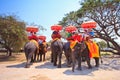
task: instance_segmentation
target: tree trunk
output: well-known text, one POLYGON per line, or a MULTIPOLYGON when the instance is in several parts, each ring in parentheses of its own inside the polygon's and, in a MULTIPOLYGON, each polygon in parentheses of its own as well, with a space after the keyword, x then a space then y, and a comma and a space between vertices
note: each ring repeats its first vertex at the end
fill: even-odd
POLYGON ((8 56, 12 56, 12 50, 9 48, 7 48, 8 53, 7 51, 8 56))
POLYGON ((10 51, 9 50, 8 56, 12 56, 12 52, 10 51))

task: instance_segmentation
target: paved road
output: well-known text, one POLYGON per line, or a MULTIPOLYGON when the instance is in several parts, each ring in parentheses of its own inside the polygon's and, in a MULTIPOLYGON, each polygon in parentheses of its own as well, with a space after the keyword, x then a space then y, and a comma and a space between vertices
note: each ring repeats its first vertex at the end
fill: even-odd
POLYGON ((66 67, 65 63, 63 61, 62 65, 62 68, 58 68, 52 65, 52 63, 48 61, 43 62, 35 63, 29 68, 24 68, 25 63, 24 62, 14 63, 1 63, 0 66, 0 80, 119 80, 120 72, 120 60, 118 63, 117 60, 111 60, 109 61, 108 59, 109 63, 103 62, 105 63, 101 65, 100 68, 97 68, 93 67, 93 69, 89 70, 88 68, 87 70, 86 63, 82 63, 83 69, 82 71, 75 70, 75 72, 73 72, 72 73, 71 68, 66 67))

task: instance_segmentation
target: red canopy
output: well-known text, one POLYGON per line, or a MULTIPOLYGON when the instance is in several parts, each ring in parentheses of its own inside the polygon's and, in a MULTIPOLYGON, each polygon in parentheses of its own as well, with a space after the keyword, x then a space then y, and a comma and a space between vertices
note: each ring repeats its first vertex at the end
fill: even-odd
POLYGON ((46 40, 46 36, 41 36, 43 35, 37 37, 42 40, 46 40))
POLYGON ((84 28, 95 28, 97 23, 92 21, 87 21, 89 22, 85 22, 81 24, 81 27, 84 28))
POLYGON ((31 32, 38 32, 38 28, 31 26, 30 27, 26 27, 26 31, 31 32))
POLYGON ((65 31, 70 32, 76 31, 78 29, 74 26, 69 26, 65 28, 65 31))
POLYGON ((52 27, 51 25, 51 30, 57 31, 62 30, 62 25, 53 25, 52 27))

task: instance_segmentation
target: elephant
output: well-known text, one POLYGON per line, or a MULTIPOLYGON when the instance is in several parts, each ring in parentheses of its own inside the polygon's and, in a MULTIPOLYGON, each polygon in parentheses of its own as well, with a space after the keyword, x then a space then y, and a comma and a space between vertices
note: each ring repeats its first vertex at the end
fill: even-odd
POLYGON ((45 58, 47 50, 48 44, 41 43, 43 44, 39 44, 39 54, 37 56, 37 60, 41 61, 45 61, 45 58), (40 59, 39 60, 39 58, 40 58, 40 59))
POLYGON ((51 43, 51 62, 53 62, 53 65, 59 67, 57 68, 61 68, 61 61, 63 50, 63 42, 59 39, 55 40, 51 43), (57 64, 58 62, 58 66, 57 64), (58 58, 58 59, 57 60, 57 58, 58 58))
POLYGON ((38 49, 34 42, 28 41, 30 42, 27 42, 24 46, 24 50, 27 62, 26 63, 25 68, 29 68, 30 67, 30 63, 34 61, 35 59, 34 54, 37 54, 38 50, 37 52, 38 49), (34 58, 33 59, 33 57, 34 57, 34 58))
MULTIPOLYGON (((88 68, 91 69, 92 67, 90 61, 90 53, 89 55, 90 52, 87 45, 84 41, 80 42, 77 42, 75 46, 73 51, 72 52, 72 71, 74 72, 76 60, 78 63, 78 67, 77 68, 78 70, 82 70, 81 65, 82 60, 85 61, 87 61, 88 68)), ((96 65, 94 66, 99 67, 99 57, 94 57, 96 65)), ((100 48, 99 50, 99 55, 100 53, 100 48)))
POLYGON ((70 47, 70 42, 65 42, 63 45, 63 49, 67 62, 67 66, 70 67, 71 67, 72 59, 72 52, 71 54, 72 51, 70 47))

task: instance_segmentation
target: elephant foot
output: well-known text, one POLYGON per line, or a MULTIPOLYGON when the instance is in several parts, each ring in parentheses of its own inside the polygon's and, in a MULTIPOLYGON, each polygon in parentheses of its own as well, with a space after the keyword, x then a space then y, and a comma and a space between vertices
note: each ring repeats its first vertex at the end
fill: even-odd
POLYGON ((29 62, 32 63, 36 61, 32 60, 29 62))
POLYGON ((42 60, 38 60, 41 62, 42 62, 42 60))
POLYGON ((41 62, 39 59, 38 62, 41 62))
POLYGON ((54 63, 54 66, 56 66, 58 65, 54 63))
POLYGON ((60 64, 58 67, 59 68, 61 68, 60 64))
POLYGON ((79 69, 79 67, 76 69, 81 71, 82 70, 81 66, 79 69))
POLYGON ((92 66, 89 66, 88 69, 92 69, 92 66))
POLYGON ((51 63, 53 63, 53 60, 51 60, 51 63))
POLYGON ((30 65, 33 65, 33 63, 30 63, 30 65))
POLYGON ((30 65, 25 65, 25 68, 30 68, 30 65))
POLYGON ((99 65, 95 65, 95 67, 99 67, 99 65))
POLYGON ((74 72, 74 69, 72 69, 72 72, 74 72))

